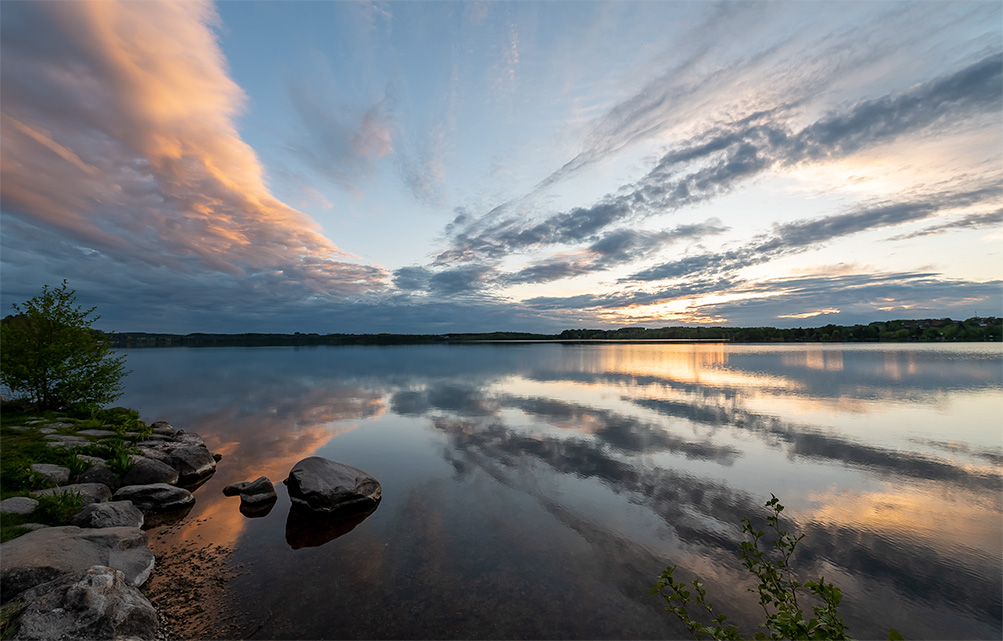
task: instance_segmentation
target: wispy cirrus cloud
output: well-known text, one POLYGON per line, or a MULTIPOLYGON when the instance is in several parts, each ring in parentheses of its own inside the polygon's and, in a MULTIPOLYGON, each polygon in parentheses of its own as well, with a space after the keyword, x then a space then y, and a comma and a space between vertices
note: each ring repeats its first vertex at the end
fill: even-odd
POLYGON ((69 3, 16 3, 5 7, 2 29, 2 179, 0 199, 5 220, 4 247, 33 247, 41 258, 67 244, 84 252, 90 264, 108 271, 132 270, 131 279, 152 288, 175 278, 195 288, 252 294, 265 281, 288 300, 313 296, 357 296, 382 286, 386 275, 381 268, 358 264, 323 235, 312 219, 275 198, 267 187, 263 167, 254 151, 241 139, 235 124, 246 97, 229 75, 213 30, 219 21, 212 3, 79 2, 69 3))

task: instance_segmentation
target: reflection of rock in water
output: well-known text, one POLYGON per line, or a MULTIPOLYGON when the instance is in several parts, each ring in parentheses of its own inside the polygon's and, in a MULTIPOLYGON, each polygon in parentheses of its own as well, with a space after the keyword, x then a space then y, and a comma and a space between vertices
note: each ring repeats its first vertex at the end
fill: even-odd
POLYGON ((347 508, 328 514, 319 513, 293 505, 290 510, 286 525, 286 541, 294 549, 320 546, 346 534, 351 531, 377 509, 379 505, 379 501, 357 509, 347 508))
POLYGON ((277 499, 273 497, 271 500, 257 503, 251 503, 243 501, 240 503, 239 510, 246 518, 259 518, 268 515, 275 504, 277 499))
POLYGON ((194 500, 181 507, 173 510, 150 512, 145 515, 143 529, 149 529, 166 525, 171 525, 177 523, 189 514, 195 506, 194 500))

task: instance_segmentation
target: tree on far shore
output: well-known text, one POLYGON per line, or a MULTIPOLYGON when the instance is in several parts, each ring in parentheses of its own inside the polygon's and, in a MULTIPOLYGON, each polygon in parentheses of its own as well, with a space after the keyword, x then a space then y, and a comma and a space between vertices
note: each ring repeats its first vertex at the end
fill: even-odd
POLYGON ((100 316, 91 317, 96 308, 84 309, 76 304, 75 290, 69 290, 65 279, 59 289, 44 285, 41 294, 20 305, 13 304, 16 314, 4 318, 0 327, 0 381, 16 398, 28 401, 38 411, 98 407, 113 401, 121 395, 121 382, 126 374, 124 356, 115 356, 103 333, 90 327, 100 316))

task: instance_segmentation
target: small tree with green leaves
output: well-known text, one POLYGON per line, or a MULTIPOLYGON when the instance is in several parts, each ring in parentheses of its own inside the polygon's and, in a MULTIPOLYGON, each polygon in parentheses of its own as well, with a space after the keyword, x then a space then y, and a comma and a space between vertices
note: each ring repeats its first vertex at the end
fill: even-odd
MULTIPOLYGON (((766 618, 762 630, 754 634, 754 639, 817 639, 840 640, 849 639, 845 625, 837 610, 842 597, 841 590, 821 577, 816 581, 799 582, 796 578, 789 563, 796 547, 805 535, 793 535, 780 528, 780 514, 785 508, 774 495, 765 505, 771 512, 766 519, 775 539, 770 547, 760 548, 767 531, 755 529, 747 517, 741 517, 742 532, 748 538, 741 543, 739 555, 744 565, 758 580, 758 586, 748 591, 756 593, 766 618), (814 597, 813 616, 805 618, 805 591, 814 597), (799 603, 799 590, 803 597, 799 603)), ((722 640, 746 640, 738 628, 726 623, 728 616, 714 611, 714 605, 706 600, 706 592, 698 579, 688 583, 676 581, 673 576, 676 566, 669 566, 657 579, 656 587, 651 589, 651 594, 659 594, 668 604, 666 608, 688 627, 698 640, 705 637, 722 640), (691 602, 706 614, 707 624, 691 616, 687 607, 691 602)), ((888 636, 889 640, 903 639, 893 627, 888 636)))
POLYGON ((42 293, 20 305, 13 305, 17 314, 4 318, 0 330, 0 382, 16 396, 28 401, 38 410, 75 409, 100 406, 113 401, 121 395, 121 382, 125 375, 124 356, 114 356, 102 333, 90 327, 100 316, 91 316, 96 308, 84 309, 76 304, 75 292, 64 281, 58 289, 43 285, 42 293))

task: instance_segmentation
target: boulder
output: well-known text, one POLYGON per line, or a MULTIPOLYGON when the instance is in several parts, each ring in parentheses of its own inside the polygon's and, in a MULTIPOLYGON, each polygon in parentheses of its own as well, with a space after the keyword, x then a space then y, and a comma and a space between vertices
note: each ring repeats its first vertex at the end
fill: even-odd
POLYGON ((179 472, 181 482, 186 483, 207 476, 215 471, 216 463, 210 452, 204 446, 191 445, 172 449, 166 462, 179 472))
POLYGON ((164 483, 157 483, 144 485, 133 485, 121 487, 113 496, 116 501, 131 501, 145 515, 157 512, 171 511, 185 507, 194 501, 193 495, 187 490, 164 483))
POLYGON ((91 466, 106 466, 106 460, 99 457, 81 454, 76 454, 76 458, 87 463, 91 466))
POLYGON ((365 472, 356 468, 320 457, 309 457, 298 462, 292 469, 288 477, 284 482, 287 486, 290 498, 294 504, 313 511, 329 513, 344 509, 353 509, 378 503, 381 495, 381 486, 378 481, 365 472))
POLYGON ((154 556, 147 544, 146 532, 136 527, 117 527, 94 529, 85 529, 74 526, 44 528, 31 532, 0 545, 0 599, 6 602, 26 590, 69 573, 80 572, 94 565, 105 565, 123 572, 128 585, 139 586, 146 581, 154 565, 154 556))
POLYGON ((109 501, 112 497, 111 489, 103 483, 85 482, 37 491, 30 493, 34 497, 64 493, 77 493, 81 495, 83 505, 88 505, 94 503, 109 501))
POLYGON ((170 435, 175 433, 175 428, 169 423, 165 421, 156 421, 150 425, 153 433, 170 435))
POLYGON ((240 492, 241 506, 248 510, 255 511, 268 505, 272 504, 278 499, 273 485, 267 477, 262 476, 255 480, 248 483, 240 492))
POLYGON ((113 501, 88 505, 70 519, 68 524, 83 528, 132 527, 142 527, 144 523, 143 513, 133 505, 132 501, 113 501))
POLYGON ((128 584, 122 572, 104 565, 94 565, 80 572, 66 575, 32 589, 25 596, 26 606, 19 620, 19 629, 13 639, 31 641, 58 639, 69 641, 131 638, 154 639, 159 628, 156 610, 137 588, 128 584))
POLYGON ((229 484, 222 489, 222 493, 226 496, 236 496, 240 494, 243 489, 251 483, 251 481, 242 481, 229 484))
POLYGON ((170 457, 168 452, 160 448, 139 446, 139 450, 143 457, 161 461, 167 463, 170 457))
POLYGON ((118 488, 121 484, 119 480, 111 470, 104 465, 98 466, 94 465, 83 472, 74 480, 78 484, 86 484, 99 483, 105 485, 112 491, 118 488))
POLYGON ((184 430, 178 430, 174 435, 174 440, 180 443, 185 443, 183 444, 205 447, 204 439, 197 433, 184 430))
POLYGON ((38 505, 38 501, 32 498, 26 497, 11 497, 0 502, 0 513, 7 513, 23 515, 27 515, 34 512, 38 505))
POLYGON ((164 462, 146 457, 139 457, 133 465, 122 478, 121 482, 122 486, 135 485, 146 485, 158 483, 176 484, 180 478, 178 470, 164 462))

